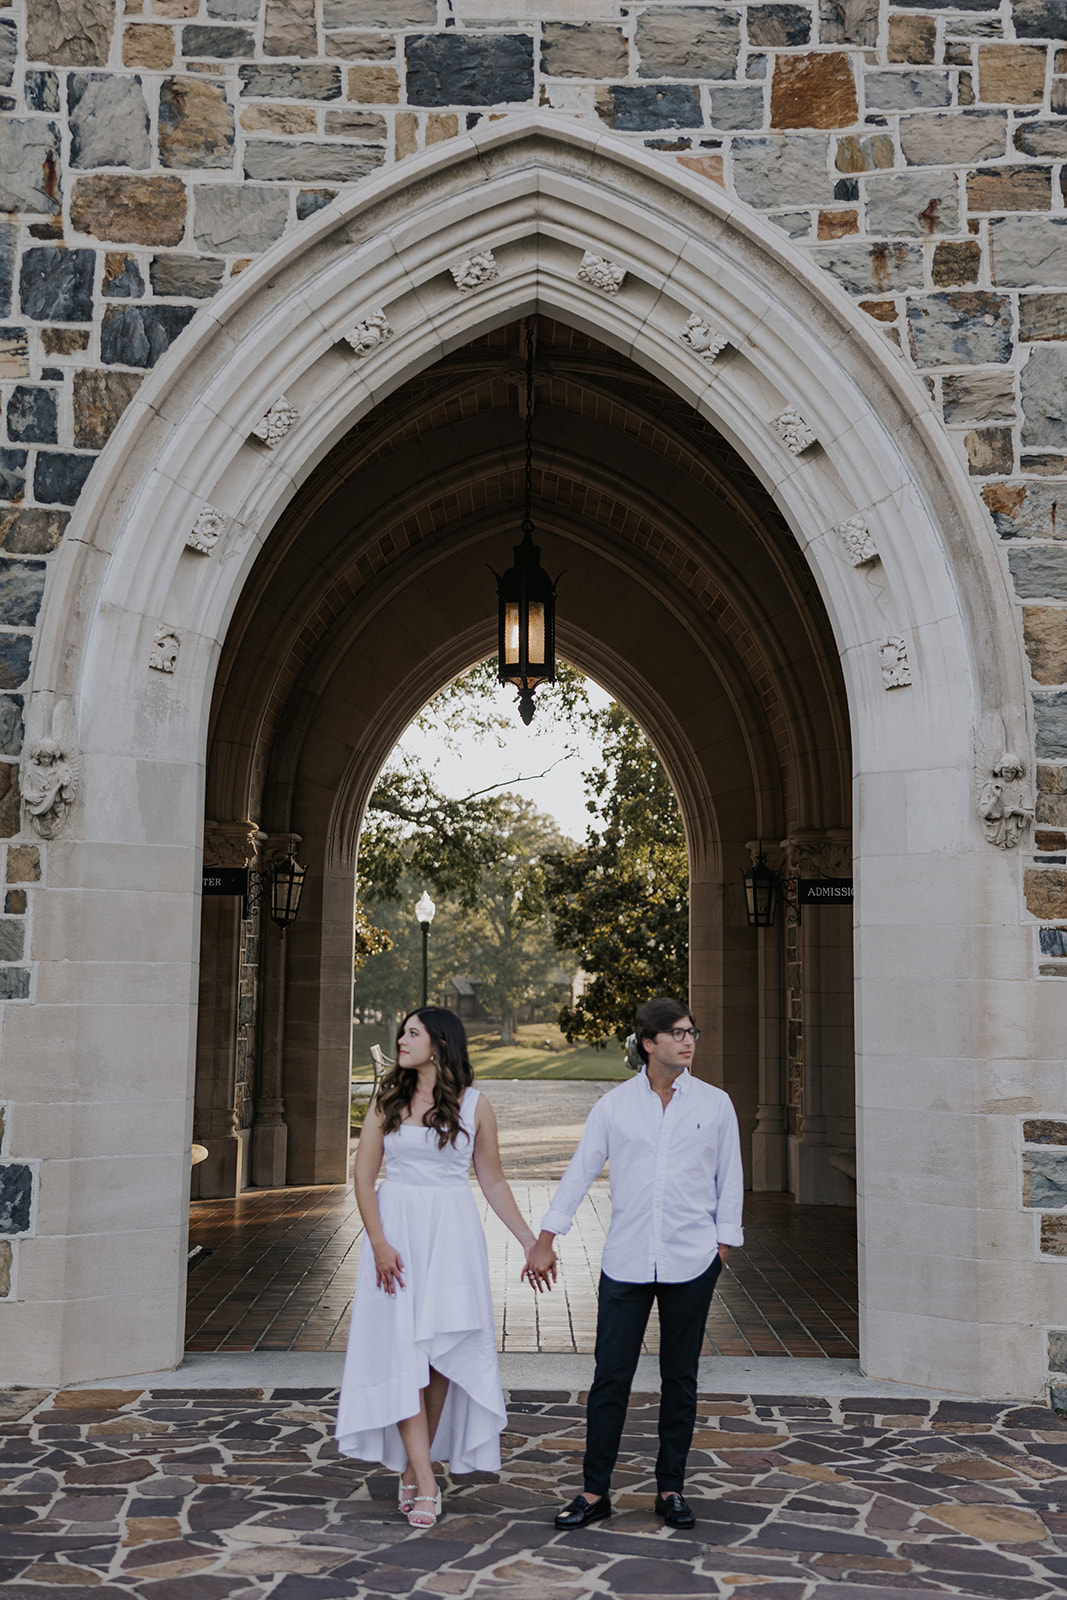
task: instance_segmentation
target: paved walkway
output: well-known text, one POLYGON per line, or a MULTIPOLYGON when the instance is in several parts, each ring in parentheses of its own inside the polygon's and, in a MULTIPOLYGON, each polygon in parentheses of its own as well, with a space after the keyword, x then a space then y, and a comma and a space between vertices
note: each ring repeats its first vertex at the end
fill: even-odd
MULTIPOLYGON (((337 1186, 246 1193, 237 1200, 197 1202, 192 1206, 190 1242, 203 1248, 190 1273, 186 1347, 191 1351, 343 1351, 362 1226, 350 1187, 337 1186)), ((777 1356, 851 1358, 858 1354, 855 1212, 845 1207, 799 1207, 780 1195, 748 1195, 746 1199, 746 1248, 734 1254, 715 1294, 704 1349, 706 1356, 777 1356)), ((611 1208, 606 1180, 599 1181, 581 1207, 571 1232, 559 1241, 560 1281, 552 1294, 538 1297, 518 1281, 523 1259, 516 1245, 474 1187, 486 1227, 499 1347, 504 1353, 587 1353, 594 1347, 598 1269, 611 1208)), ((499 1118, 504 1165, 524 1212, 536 1226, 580 1134, 589 1106, 612 1085, 584 1083, 538 1084, 494 1082, 487 1086, 499 1118)), ((645 1350, 658 1351, 658 1332, 653 1318, 645 1350)))
POLYGON ((703 1395, 687 1490, 699 1520, 693 1533, 669 1532, 650 1514, 655 1423, 652 1396, 634 1395, 615 1485, 616 1516, 579 1534, 556 1534, 551 1513, 577 1484, 583 1433, 581 1394, 541 1389, 511 1392, 502 1471, 443 1482, 446 1514, 429 1534, 411 1531, 395 1511, 395 1476, 337 1457, 331 1438, 335 1393, 323 1388, 210 1390, 114 1388, 49 1393, 24 1391, 0 1395, 0 1600, 35 1600, 57 1593, 74 1600, 380 1600, 384 1596, 448 1596, 466 1600, 631 1600, 663 1595, 765 1600, 1057 1600, 1067 1586, 1067 1511, 1062 1509, 1067 1425, 1039 1407, 936 1400, 703 1395))

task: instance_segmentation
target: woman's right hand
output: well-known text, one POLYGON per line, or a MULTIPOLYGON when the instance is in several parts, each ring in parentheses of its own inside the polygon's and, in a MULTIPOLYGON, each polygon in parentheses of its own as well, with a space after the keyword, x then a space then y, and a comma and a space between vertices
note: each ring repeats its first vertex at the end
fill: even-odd
POLYGON ((404 1269, 404 1265, 399 1253, 384 1239, 380 1244, 373 1247, 377 1286, 390 1295, 395 1294, 397 1287, 403 1289, 404 1283, 401 1274, 404 1269))

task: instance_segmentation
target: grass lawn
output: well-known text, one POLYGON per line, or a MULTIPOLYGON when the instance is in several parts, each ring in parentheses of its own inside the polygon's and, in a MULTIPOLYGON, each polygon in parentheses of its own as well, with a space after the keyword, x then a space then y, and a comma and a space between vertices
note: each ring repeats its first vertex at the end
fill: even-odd
MULTIPOLYGON (((510 1046, 501 1045, 496 1030, 470 1035, 470 1057, 476 1079, 571 1080, 617 1081, 631 1076, 624 1063, 621 1047, 612 1041, 602 1051, 585 1044, 568 1045, 555 1024, 525 1025, 517 1030, 518 1042, 510 1046)), ((357 1081, 371 1078, 369 1047, 377 1042, 388 1056, 392 1054, 394 1042, 390 1028, 356 1024, 353 1028, 353 1078, 357 1081)))

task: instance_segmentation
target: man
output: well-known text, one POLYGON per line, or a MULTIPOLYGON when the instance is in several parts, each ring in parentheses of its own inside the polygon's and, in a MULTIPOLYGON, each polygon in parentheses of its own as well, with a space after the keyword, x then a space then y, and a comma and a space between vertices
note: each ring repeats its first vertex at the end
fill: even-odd
POLYGON ((610 1482, 622 1434, 630 1391, 653 1300, 659 1309, 661 1388, 655 1510, 673 1528, 691 1528, 696 1521, 683 1495, 685 1467, 695 1425, 698 1360, 714 1286, 731 1246, 743 1244, 741 1222, 743 1183, 737 1119, 726 1093, 689 1075, 699 1033, 687 1008, 674 999, 656 998, 639 1008, 635 1022, 635 1046, 643 1064, 636 1078, 603 1095, 589 1114, 581 1139, 542 1223, 542 1232, 530 1259, 531 1271, 555 1276, 553 1238, 568 1231, 576 1209, 608 1159, 612 1212, 600 1279, 594 1381, 588 1397, 584 1490, 554 1518, 558 1529, 578 1529, 611 1514, 610 1482))

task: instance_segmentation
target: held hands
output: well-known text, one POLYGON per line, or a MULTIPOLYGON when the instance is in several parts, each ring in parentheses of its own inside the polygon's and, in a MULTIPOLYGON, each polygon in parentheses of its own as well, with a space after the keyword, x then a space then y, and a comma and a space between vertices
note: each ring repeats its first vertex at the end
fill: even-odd
POLYGON ((520 1281, 527 1280, 531 1286, 540 1292, 551 1290, 557 1278, 557 1257, 552 1242, 554 1236, 550 1233, 544 1233, 526 1249, 526 1263, 520 1277, 520 1281))
POLYGON ((404 1264, 398 1252, 384 1239, 380 1244, 373 1247, 377 1286, 388 1294, 393 1295, 398 1287, 402 1289, 404 1285, 402 1274, 404 1264))

